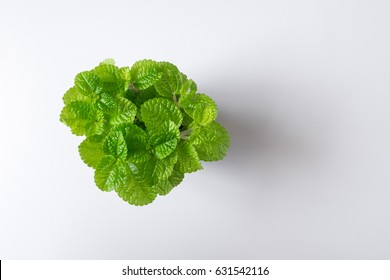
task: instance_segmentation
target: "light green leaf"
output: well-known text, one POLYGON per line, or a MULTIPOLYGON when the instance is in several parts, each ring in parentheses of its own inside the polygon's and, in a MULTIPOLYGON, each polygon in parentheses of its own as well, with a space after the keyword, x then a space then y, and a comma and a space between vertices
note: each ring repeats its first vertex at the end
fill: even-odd
POLYGON ((155 85, 157 92, 161 95, 169 98, 176 94, 180 94, 180 90, 187 79, 185 75, 180 72, 176 66, 170 63, 166 62, 160 62, 159 65, 163 73, 161 77, 155 85))
POLYGON ((85 71, 76 75, 75 80, 75 86, 77 91, 82 94, 86 96, 90 96, 92 99, 96 99, 96 97, 100 95, 103 89, 103 86, 97 75, 92 71, 85 71))
POLYGON ((117 189, 118 196, 122 198, 125 201, 132 205, 139 206, 147 205, 154 201, 157 195, 156 187, 140 183, 134 180, 131 180, 117 189))
POLYGON ((111 117, 110 120, 110 124, 114 126, 119 125, 125 123, 133 123, 135 117, 137 113, 137 107, 129 100, 123 97, 117 97, 116 100, 116 106, 115 106, 113 111, 110 112, 111 117))
POLYGON ((177 156, 176 153, 172 153, 172 154, 163 159, 160 159, 156 157, 152 157, 147 161, 140 163, 129 164, 130 170, 134 175, 138 182, 145 184, 149 186, 153 186, 160 182, 160 181, 168 179, 172 172, 175 164, 177 160, 177 156))
POLYGON ((102 92, 99 98, 96 102, 96 105, 98 109, 102 111, 106 114, 111 114, 111 112, 115 110, 117 101, 116 100, 116 99, 111 93, 107 92, 102 92))
POLYGON ((217 122, 213 122, 208 125, 200 127, 194 127, 189 139, 194 146, 198 154, 200 159, 206 161, 215 161, 220 160, 224 158, 230 145, 230 138, 228 133, 226 129, 217 122))
POLYGON ((125 81, 118 80, 118 82, 107 82, 103 83, 103 92, 110 93, 112 96, 117 97, 125 97, 126 93, 126 90, 125 81))
POLYGON ((127 145, 124 137, 121 131, 111 131, 104 140, 103 149, 106 154, 114 156, 115 158, 119 158, 123 160, 126 160, 127 156, 127 145))
POLYGON ((81 142, 78 148, 80 156, 84 163, 93 168, 97 168, 97 167, 101 160, 104 156, 103 147, 102 149, 104 137, 100 135, 95 135, 93 136, 88 137, 82 142, 81 142))
POLYGON ((75 86, 74 86, 67 90, 63 97, 63 101, 65 105, 66 105, 74 101, 83 101, 89 103, 94 103, 94 99, 90 96, 87 96, 82 94, 78 92, 75 86))
POLYGON ((106 59, 99 63, 101 64, 98 65, 106 64, 111 65, 115 65, 115 60, 112 58, 108 58, 106 59))
POLYGON ((118 72, 120 78, 125 81, 130 81, 131 79, 131 72, 130 67, 126 66, 127 67, 121 67, 118 72))
POLYGON ((179 127, 182 121, 182 116, 179 108, 171 101, 167 99, 163 98, 153 98, 145 102, 141 107, 141 115, 144 122, 147 128, 152 129, 160 126, 166 121, 170 121, 174 122, 177 127, 179 127))
POLYGON ((178 158, 177 163, 177 168, 179 172, 184 173, 190 173, 202 169, 202 166, 199 160, 198 154, 193 146, 188 140, 185 140, 181 139, 177 147, 178 158))
POLYGON ((153 187, 155 188, 158 195, 165 195, 169 193, 174 187, 175 186, 172 186, 168 180, 165 180, 160 182, 156 185, 153 187))
POLYGON ((184 173, 181 172, 177 169, 179 168, 174 167, 173 171, 168 179, 168 180, 173 187, 174 187, 180 184, 184 178, 184 173))
POLYGON ((160 97, 154 87, 149 87, 148 89, 142 90, 137 94, 135 96, 135 100, 134 102, 137 107, 139 107, 144 103, 150 99, 158 97, 160 97))
POLYGON ((142 60, 133 64, 132 68, 131 69, 131 79, 132 83, 138 90, 142 90, 147 88, 154 84, 161 78, 162 74, 158 63, 152 60, 142 60))
POLYGON ((183 120, 182 123, 183 127, 187 128, 186 129, 190 127, 191 125, 192 127, 193 121, 194 121, 192 117, 190 117, 184 110, 184 112, 182 111, 183 120))
POLYGON ((100 134, 105 130, 106 121, 102 112, 94 108, 91 104, 81 101, 74 101, 65 106, 62 111, 59 119, 72 129, 72 133, 79 136, 84 135, 89 136, 93 135, 100 134))
POLYGON ((172 121, 168 121, 163 123, 160 127, 153 129, 149 131, 149 141, 150 145, 154 147, 154 151, 156 156, 161 159, 165 158, 175 150, 177 143, 180 138, 180 132, 176 125, 172 121))
POLYGON ((193 118, 194 122, 201 125, 206 125, 212 122, 216 119, 217 115, 217 107, 214 101, 208 96, 204 94, 194 94, 192 93, 185 96, 182 96, 179 101, 179 105, 183 107, 186 113, 193 118))
POLYGON ((108 64, 104 63, 94 68, 94 72, 100 80, 100 81, 110 83, 114 83, 121 82, 119 72, 119 68, 112 64, 108 64))
POLYGON ((162 181, 155 186, 157 191, 159 195, 165 195, 169 193, 173 188, 181 183, 184 178, 184 173, 179 172, 181 171, 175 170, 177 169, 175 166, 174 168, 171 175, 170 176, 167 180, 162 181))
POLYGON ((195 82, 194 81, 190 79, 190 80, 185 81, 179 91, 180 96, 181 95, 194 94, 197 92, 197 86, 195 82))
POLYGON ((110 191, 115 190, 126 183, 130 179, 128 179, 130 175, 128 167, 125 162, 110 155, 103 157, 96 169, 94 177, 96 185, 103 191, 110 191))
POLYGON ((144 130, 133 124, 127 124, 118 126, 113 130, 117 131, 121 131, 123 134, 127 145, 127 149, 128 161, 132 163, 139 163, 147 161, 151 158, 151 153, 148 149, 147 144, 148 140, 147 139, 147 134, 144 130))

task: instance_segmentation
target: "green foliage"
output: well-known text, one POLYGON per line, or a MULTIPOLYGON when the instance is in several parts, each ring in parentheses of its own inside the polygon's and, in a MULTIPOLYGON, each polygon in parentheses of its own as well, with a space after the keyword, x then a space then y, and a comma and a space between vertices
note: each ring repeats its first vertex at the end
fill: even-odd
POLYGON ((190 141, 194 146, 200 159, 204 161, 215 161, 220 160, 224 158, 230 145, 230 139, 227 130, 223 126, 216 122, 209 123, 209 125, 201 127, 195 127, 191 136, 190 137, 190 141))
POLYGON ((196 123, 201 125, 205 125, 209 124, 215 120, 217 116, 217 107, 214 101, 208 96, 204 94, 200 94, 190 93, 180 98, 179 104, 183 107, 185 111, 196 123))
POLYGON ((176 149, 177 143, 180 138, 180 132, 178 128, 171 120, 167 121, 159 127, 154 128, 149 131, 149 142, 152 147, 154 147, 155 156, 161 159, 169 155, 176 149))
POLYGON ((197 87, 194 81, 190 80, 171 63, 148 60, 137 61, 132 67, 117 68, 113 59, 106 59, 92 70, 82 72, 76 75, 73 86, 63 95, 64 106, 59 119, 70 128, 73 134, 86 137, 79 145, 80 156, 84 163, 95 170, 94 180, 98 188, 104 191, 115 191, 122 199, 130 204, 139 206, 149 204, 159 195, 166 195, 184 179, 184 175, 202 169, 201 161, 215 161, 224 158, 231 143, 227 130, 216 121, 217 107, 214 101, 208 96, 197 92, 197 87))
POLYGON ((182 121, 182 115, 178 106, 175 105, 173 101, 163 98, 154 98, 150 99, 141 105, 141 114, 143 121, 148 129, 153 129, 162 125, 165 121, 169 120, 173 122, 178 128, 182 121))

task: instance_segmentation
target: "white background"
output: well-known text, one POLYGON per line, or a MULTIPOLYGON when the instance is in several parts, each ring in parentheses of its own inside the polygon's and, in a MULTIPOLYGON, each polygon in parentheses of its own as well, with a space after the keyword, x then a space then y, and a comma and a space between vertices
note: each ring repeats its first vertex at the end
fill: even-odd
POLYGON ((390 258, 390 109, 390 5, 388 1, 351 1, 343 0, 311 1, 113 1, 38 1, 0 0, 0 129, 0 259, 15 259, 377 259, 390 258), (146 58, 172 62, 197 83, 200 91, 213 97, 219 106, 219 121, 230 131, 232 143, 228 156, 222 161, 204 164, 204 170, 188 175, 182 184, 165 197, 159 197, 153 204, 143 207, 130 206, 112 193, 101 192, 93 183, 93 172, 80 159, 76 148, 82 139, 71 134, 69 129, 59 121, 63 93, 72 85, 75 74, 93 67, 107 57, 115 58, 119 66, 132 65, 135 61, 146 58))

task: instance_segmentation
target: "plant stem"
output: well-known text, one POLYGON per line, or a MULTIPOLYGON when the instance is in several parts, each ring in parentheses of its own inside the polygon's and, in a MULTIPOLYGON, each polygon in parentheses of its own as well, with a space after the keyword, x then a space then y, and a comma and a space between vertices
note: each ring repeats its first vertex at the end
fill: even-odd
POLYGON ((128 87, 128 88, 136 93, 139 93, 140 92, 139 89, 137 89, 131 82, 128 87))
POLYGON ((174 92, 173 96, 173 100, 176 105, 179 106, 176 95, 174 92))
POLYGON ((188 129, 188 130, 181 131, 180 134, 180 138, 182 139, 186 139, 190 136, 192 129, 188 129))

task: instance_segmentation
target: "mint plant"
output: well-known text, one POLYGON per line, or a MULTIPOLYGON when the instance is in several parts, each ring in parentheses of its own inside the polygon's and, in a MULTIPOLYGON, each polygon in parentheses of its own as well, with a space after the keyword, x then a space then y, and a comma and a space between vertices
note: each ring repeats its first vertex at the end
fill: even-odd
POLYGON ((231 142, 227 130, 215 121, 217 116, 217 106, 209 96, 197 92, 197 85, 178 70, 176 66, 167 62, 158 62, 151 60, 140 60, 131 67, 117 67, 112 59, 107 59, 91 70, 82 72, 76 75, 74 85, 63 96, 64 107, 59 119, 70 128, 73 134, 86 137, 80 144, 78 149, 82 160, 90 167, 95 169, 94 178, 97 187, 104 191, 114 191, 124 200, 130 204, 139 206, 149 204, 159 195, 166 195, 183 180, 185 173, 190 173, 202 169, 201 161, 216 161, 224 158, 231 142))

